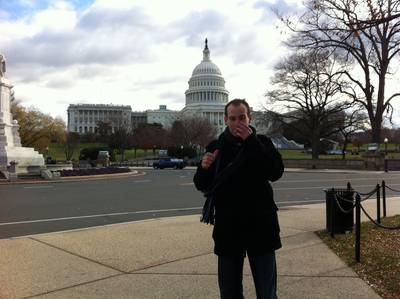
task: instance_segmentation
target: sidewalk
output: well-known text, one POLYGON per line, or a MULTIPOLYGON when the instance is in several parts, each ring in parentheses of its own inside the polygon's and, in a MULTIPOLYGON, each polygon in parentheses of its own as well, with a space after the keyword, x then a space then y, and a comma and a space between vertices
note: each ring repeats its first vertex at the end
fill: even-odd
MULTIPOLYGON (((196 298, 218 298, 216 258, 212 252, 211 227, 200 223, 199 215, 157 219, 113 225, 67 232, 37 235, 27 237, 0 240, 0 298, 196 298)), ((277 252, 278 272, 278 290, 280 298, 381 298, 333 253, 312 231, 325 228, 325 203, 301 206, 285 207, 279 211, 283 248, 277 252)), ((247 260, 245 264, 244 287, 246 298, 256 298, 247 260)), ((387 199, 388 214, 400 214, 400 199, 387 199)), ((375 201, 368 201, 364 203, 369 212, 374 213, 375 201)))

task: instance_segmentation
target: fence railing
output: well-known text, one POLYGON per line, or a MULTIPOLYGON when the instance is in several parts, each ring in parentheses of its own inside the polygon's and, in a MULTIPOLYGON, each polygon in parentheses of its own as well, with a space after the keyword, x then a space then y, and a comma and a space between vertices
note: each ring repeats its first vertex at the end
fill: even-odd
MULTIPOLYGON (((343 197, 338 193, 334 193, 335 203, 341 212, 345 214, 349 213, 353 213, 354 208, 355 210, 355 258, 358 263, 361 259, 361 211, 365 214, 368 219, 375 225, 383 229, 394 230, 400 230, 400 225, 393 227, 389 227, 381 224, 381 204, 383 209, 383 217, 386 217, 386 189, 396 192, 400 193, 400 191, 386 185, 385 181, 382 181, 382 183, 376 185, 374 189, 367 193, 363 193, 356 191, 352 188, 350 183, 347 184, 347 190, 352 192, 356 196, 351 199, 343 197), (370 198, 376 194, 376 220, 370 215, 368 213, 361 203, 370 198), (345 209, 340 202, 344 202, 351 203, 351 209, 345 209)), ((331 228, 333 228, 335 219, 331 216, 331 228)), ((331 229, 331 237, 334 237, 334 229, 331 229)))

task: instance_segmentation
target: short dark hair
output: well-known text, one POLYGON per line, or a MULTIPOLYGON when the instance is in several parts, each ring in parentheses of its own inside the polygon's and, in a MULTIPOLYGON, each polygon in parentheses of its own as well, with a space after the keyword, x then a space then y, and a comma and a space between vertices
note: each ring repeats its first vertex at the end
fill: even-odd
POLYGON ((225 106, 225 111, 224 109, 225 116, 228 116, 228 107, 232 105, 234 106, 238 106, 242 104, 246 107, 247 111, 247 115, 250 117, 250 107, 248 103, 247 103, 245 99, 237 99, 239 98, 229 101, 225 106))

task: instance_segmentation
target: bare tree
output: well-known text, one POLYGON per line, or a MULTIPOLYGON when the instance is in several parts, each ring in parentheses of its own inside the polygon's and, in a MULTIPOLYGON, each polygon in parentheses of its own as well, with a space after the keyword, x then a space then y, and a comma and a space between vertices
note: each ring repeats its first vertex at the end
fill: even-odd
POLYGON ((393 75, 394 71, 389 67, 393 65, 393 59, 398 58, 400 51, 400 0, 368 0, 364 1, 344 0, 308 0, 305 5, 306 11, 299 20, 301 26, 297 29, 293 22, 286 20, 286 24, 297 34, 290 40, 289 45, 299 48, 327 49, 337 54, 341 54, 347 63, 353 63, 357 66, 351 71, 342 72, 355 84, 356 88, 352 92, 346 91, 362 107, 366 109, 372 130, 372 141, 379 143, 381 139, 381 131, 383 118, 386 114, 391 119, 393 112, 392 102, 396 97, 400 96, 400 92, 396 92, 390 95, 385 94, 388 76, 393 75))
POLYGON ((69 161, 71 160, 75 152, 79 149, 80 141, 80 137, 79 133, 73 132, 66 132, 65 134, 65 138, 62 143, 63 143, 66 160, 69 161))
POLYGON ((110 149, 117 149, 119 152, 121 156, 120 161, 121 162, 125 160, 125 150, 130 148, 132 145, 132 140, 131 135, 132 133, 129 127, 122 125, 119 126, 114 128, 114 132, 109 136, 108 141, 108 145, 110 149))
POLYGON ((180 120, 175 121, 172 126, 169 132, 169 135, 171 143, 177 145, 182 145, 185 147, 189 147, 193 148, 197 145, 204 147, 214 138, 216 134, 216 129, 207 119, 198 117, 187 117, 180 120))
POLYGON ((152 124, 143 123, 138 125, 133 131, 132 140, 132 145, 135 151, 135 159, 136 157, 136 150, 139 148, 143 149, 147 152, 148 149, 163 148, 166 144, 166 135, 167 135, 166 131, 161 124, 156 123, 152 124))
POLYGON ((337 119, 335 118, 338 113, 351 106, 353 102, 344 100, 340 92, 345 88, 346 84, 341 78, 341 74, 338 75, 335 70, 335 61, 324 51, 306 51, 293 54, 276 65, 275 70, 276 72, 272 82, 276 87, 274 90, 267 92, 266 96, 275 108, 287 112, 275 114, 277 121, 292 127, 297 130, 308 140, 311 145, 313 159, 318 159, 319 151, 320 139, 330 137, 337 129, 337 119))
POLYGON ((397 145, 396 147, 398 152, 399 150, 400 152, 400 128, 398 128, 393 130, 392 140, 391 142, 397 145))
POLYGON ((112 133, 112 125, 110 121, 98 121, 97 124, 97 132, 99 141, 106 143, 108 142, 108 139, 109 137, 112 133))
POLYGON ((337 116, 338 122, 340 124, 338 127, 338 131, 342 139, 342 159, 345 159, 345 157, 347 146, 351 139, 351 137, 355 132, 364 131, 366 130, 366 124, 368 117, 362 111, 358 110, 354 110, 352 111, 344 111, 337 116))

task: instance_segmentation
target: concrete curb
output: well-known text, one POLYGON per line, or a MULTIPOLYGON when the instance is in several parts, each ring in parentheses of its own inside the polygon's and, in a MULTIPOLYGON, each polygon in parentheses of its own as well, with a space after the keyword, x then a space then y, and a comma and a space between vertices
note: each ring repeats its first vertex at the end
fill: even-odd
POLYGON ((10 182, 6 180, 0 180, 0 185, 5 185, 28 184, 44 184, 55 183, 76 182, 97 180, 112 179, 120 178, 133 177, 142 176, 146 174, 146 172, 140 172, 135 170, 127 173, 105 174, 101 175, 83 176, 63 177, 58 180, 26 180, 20 181, 10 182))

